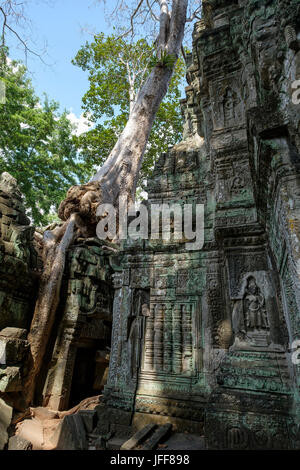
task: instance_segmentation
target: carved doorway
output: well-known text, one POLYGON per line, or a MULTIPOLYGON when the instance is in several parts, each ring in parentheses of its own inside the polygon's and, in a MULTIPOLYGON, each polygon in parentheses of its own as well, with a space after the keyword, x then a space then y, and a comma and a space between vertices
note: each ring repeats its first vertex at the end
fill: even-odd
POLYGON ((89 397, 95 396, 99 394, 99 390, 94 389, 96 370, 96 362, 95 360, 97 348, 93 347, 92 348, 86 347, 78 347, 77 349, 74 368, 69 402, 69 409, 79 404, 83 400, 89 397))

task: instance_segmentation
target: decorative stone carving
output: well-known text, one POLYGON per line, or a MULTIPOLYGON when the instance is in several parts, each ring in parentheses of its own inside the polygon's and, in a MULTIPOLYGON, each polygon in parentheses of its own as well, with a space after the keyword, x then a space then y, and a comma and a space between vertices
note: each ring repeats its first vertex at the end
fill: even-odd
POLYGON ((293 47, 295 32, 286 26, 295 24, 297 1, 277 0, 270 2, 255 2, 223 1, 203 2, 204 19, 195 27, 192 52, 188 59, 188 76, 187 98, 181 103, 185 119, 184 140, 159 159, 149 184, 149 203, 200 201, 205 204, 205 244, 202 252, 186 253, 179 242, 150 241, 138 247, 133 256, 124 250, 122 254, 122 268, 130 273, 130 283, 116 292, 115 300, 112 353, 120 362, 113 361, 113 376, 104 392, 110 405, 125 410, 135 410, 134 421, 147 417, 150 423, 154 414, 166 415, 177 426, 176 418, 180 416, 182 429, 190 429, 192 419, 200 426, 205 415, 205 432, 210 448, 248 449, 253 448, 293 447, 296 440, 286 438, 287 421, 299 420, 300 405, 294 395, 292 383, 300 383, 299 376, 291 377, 292 368, 287 355, 288 341, 299 334, 300 316, 299 277, 294 267, 299 264, 299 233, 296 179, 299 171, 299 141, 297 133, 299 119, 292 108, 286 77, 292 58, 285 41, 293 47), (145 309, 143 335, 133 335, 135 343, 143 342, 141 366, 133 385, 126 381, 129 359, 122 332, 131 308, 132 290, 150 289, 149 308, 145 309), (184 407, 188 402, 190 411, 184 407))
POLYGON ((24 406, 22 394, 24 373, 26 373, 26 366, 28 349, 27 334, 33 313, 37 289, 37 272, 41 265, 35 248, 34 227, 30 226, 30 221, 26 214, 21 193, 18 187, 16 179, 6 172, 0 176, 0 396, 9 404, 20 410, 24 406))
POLYGON ((286 42, 289 48, 295 51, 298 51, 300 48, 300 42, 297 38, 297 34, 295 30, 291 25, 287 25, 284 31, 286 42))
POLYGON ((262 294, 260 289, 257 285, 255 278, 250 276, 247 280, 247 285, 245 290, 243 302, 244 306, 245 322, 247 331, 251 332, 255 331, 268 330, 269 328, 268 320, 266 311, 265 306, 265 300, 262 294))
MULTIPOLYGON (((107 348, 109 348, 111 339, 112 291, 111 270, 108 259, 109 254, 100 247, 97 239, 73 247, 69 254, 66 272, 67 276, 64 288, 67 293, 65 303, 60 306, 61 321, 59 325, 46 380, 43 393, 44 399, 44 405, 60 410, 74 405, 84 398, 80 389, 86 387, 86 392, 92 396, 100 392, 106 384, 109 353, 107 348), (82 378, 77 372, 82 371, 82 378)), ((117 279, 117 274, 114 279, 118 287, 124 274, 117 279)))
POLYGON ((242 99, 237 82, 237 78, 231 76, 231 79, 223 80, 212 83, 210 91, 213 105, 213 117, 215 130, 217 130, 241 125, 241 124, 244 119, 244 109, 242 99))
POLYGON ((145 349, 143 371, 154 371, 162 373, 173 373, 177 375, 188 374, 192 374, 193 364, 193 328, 192 324, 193 310, 193 306, 186 304, 181 305, 159 304, 154 304, 151 308, 146 320, 145 349))
POLYGON ((236 302, 234 308, 233 315, 236 331, 235 330, 236 338, 234 347, 245 347, 249 346, 266 347, 270 344, 270 332, 268 316, 266 306, 265 298, 254 276, 251 275, 247 277, 243 290, 242 299, 236 302))
POLYGON ((142 356, 142 347, 145 336, 145 323, 149 317, 150 313, 149 306, 149 296, 147 291, 141 291, 141 290, 134 293, 134 297, 131 315, 128 319, 128 323, 127 328, 128 332, 127 336, 128 350, 128 358, 130 366, 131 377, 135 379, 141 366, 142 356))

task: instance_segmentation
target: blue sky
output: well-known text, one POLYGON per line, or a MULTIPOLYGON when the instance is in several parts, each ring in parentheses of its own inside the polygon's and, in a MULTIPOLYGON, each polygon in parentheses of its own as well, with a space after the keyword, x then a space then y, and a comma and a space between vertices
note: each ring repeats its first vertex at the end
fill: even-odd
MULTIPOLYGON (((92 40, 92 36, 87 32, 82 32, 82 27, 88 27, 91 32, 102 32, 109 33, 110 28, 104 20, 104 8, 102 3, 98 4, 92 0, 52 0, 48 1, 36 0, 29 0, 26 12, 32 23, 31 39, 36 43, 32 47, 39 51, 44 48, 45 42, 47 43, 46 52, 43 57, 48 66, 43 64, 41 60, 31 55, 28 56, 27 64, 37 95, 41 96, 44 91, 49 97, 59 102, 62 109, 72 110, 77 116, 81 116, 81 98, 88 88, 87 74, 70 63, 83 43, 92 40)), ((24 53, 21 48, 16 48, 16 42, 10 39, 10 58, 25 60, 24 53)))

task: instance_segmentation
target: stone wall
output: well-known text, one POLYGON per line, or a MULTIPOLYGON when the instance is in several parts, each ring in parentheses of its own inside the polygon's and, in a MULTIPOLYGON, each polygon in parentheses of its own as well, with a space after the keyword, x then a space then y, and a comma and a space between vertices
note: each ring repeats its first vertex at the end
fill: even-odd
POLYGON ((28 346, 26 339, 33 311, 36 291, 36 274, 38 267, 38 257, 34 245, 34 230, 25 214, 25 209, 22 203, 22 198, 18 188, 16 180, 6 173, 3 173, 0 180, 0 318, 0 396, 4 396, 17 406, 22 406, 21 392, 23 384, 24 371, 28 346))
POLYGON ((26 363, 28 351, 27 335, 33 311, 36 292, 36 277, 38 266, 38 257, 34 245, 34 230, 25 214, 25 209, 22 203, 22 197, 17 185, 16 180, 7 173, 3 173, 0 178, 0 423, 0 450, 6 444, 8 437, 8 431, 13 414, 13 409, 20 410, 25 406, 22 394, 24 377, 26 373, 26 363))
MULTIPOLYGON (((56 410, 65 410, 78 403, 84 398, 101 394, 107 379, 110 350, 112 314, 112 300, 111 275, 113 271, 111 264, 113 259, 111 248, 97 239, 78 240, 69 252, 64 275, 60 302, 56 315, 56 319, 41 372, 38 379, 35 402, 56 410)), ((27 338, 33 314, 38 287, 38 281, 42 266, 42 260, 39 255, 41 243, 41 231, 36 231, 26 215, 16 180, 5 172, 0 178, 0 423, 0 449, 6 445, 11 423, 16 413, 25 411, 26 405, 23 395, 23 386, 30 362, 28 357, 29 349, 27 338)))
POLYGON ((299 288, 299 106, 292 103, 292 82, 299 77, 300 45, 299 3, 295 1, 204 1, 204 19, 196 24, 193 37, 193 51, 189 58, 187 97, 182 103, 185 117, 184 140, 159 159, 149 186, 149 203, 188 203, 205 205, 205 244, 201 251, 186 252, 184 242, 153 240, 126 242, 122 249, 122 273, 116 275, 111 359, 108 383, 105 392, 107 406, 119 409, 119 414, 131 412, 133 426, 140 427, 143 423, 171 421, 175 429, 204 432, 208 447, 220 449, 291 448, 299 446, 299 367, 291 362, 291 348, 294 340, 300 339, 299 288))

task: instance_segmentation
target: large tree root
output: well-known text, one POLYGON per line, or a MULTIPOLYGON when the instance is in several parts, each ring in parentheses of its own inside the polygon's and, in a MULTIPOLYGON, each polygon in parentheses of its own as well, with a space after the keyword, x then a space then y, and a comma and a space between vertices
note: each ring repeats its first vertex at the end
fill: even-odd
POLYGON ((45 266, 40 281, 40 285, 38 297, 28 338, 30 345, 30 369, 25 381, 25 398, 27 404, 31 404, 34 396, 36 378, 40 371, 42 363, 55 318, 56 311, 59 301, 59 296, 62 278, 65 266, 66 253, 74 238, 76 226, 77 214, 72 214, 67 222, 61 227, 56 228, 53 232, 46 232, 44 239, 44 258, 45 266))
POLYGON ((43 360, 50 337, 59 301, 61 285, 64 270, 67 251, 76 237, 80 235, 86 237, 95 233, 96 211, 102 197, 101 185, 98 181, 80 186, 74 186, 69 189, 66 199, 61 204, 59 210, 59 216, 65 223, 51 231, 46 231, 43 238, 44 247, 43 252, 44 268, 41 276, 38 296, 28 338, 30 346, 29 371, 24 384, 26 404, 31 405, 34 398, 36 380, 41 368, 43 360))
POLYGON ((82 401, 76 406, 69 410, 63 412, 53 411, 51 409, 39 407, 35 408, 29 408, 26 415, 20 416, 14 421, 15 429, 15 435, 29 442, 33 446, 33 450, 55 450, 59 439, 62 422, 65 416, 73 415, 82 410, 92 410, 101 403, 102 395, 90 397, 82 401))

